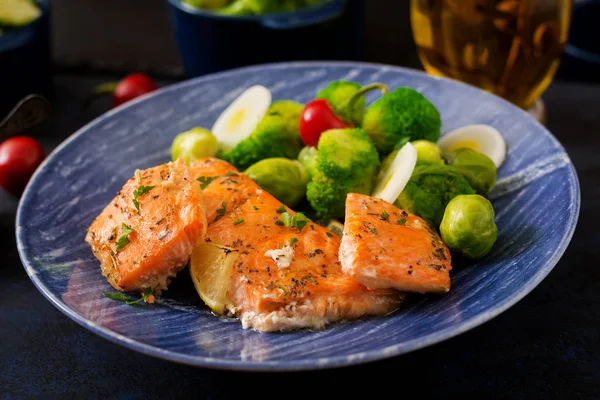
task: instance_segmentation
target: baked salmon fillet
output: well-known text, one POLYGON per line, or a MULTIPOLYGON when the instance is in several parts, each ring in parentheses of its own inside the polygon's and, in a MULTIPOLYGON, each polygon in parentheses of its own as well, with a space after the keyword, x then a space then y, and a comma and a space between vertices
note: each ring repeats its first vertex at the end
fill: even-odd
POLYGON ((389 314, 398 308, 407 295, 394 290, 369 289, 350 277, 343 274, 338 259, 340 238, 325 228, 309 221, 286 225, 295 213, 257 185, 249 178, 224 161, 208 158, 191 165, 192 175, 203 182, 208 228, 205 240, 224 246, 238 252, 229 283, 227 294, 226 314, 239 317, 243 327, 265 332, 304 328, 321 329, 330 322, 352 320, 365 317, 389 314))
POLYGON ((344 274, 371 288, 393 288, 401 291, 422 293, 429 292, 447 292, 450 288, 451 254, 437 233, 422 219, 399 208, 383 200, 362 194, 349 193, 346 200, 346 214, 340 250, 340 260, 344 274))
POLYGON ((128 180, 117 195, 95 220, 87 231, 86 240, 90 245, 94 254, 100 260, 102 272, 112 286, 121 291, 142 291, 150 287, 157 294, 164 290, 178 271, 185 267, 195 246, 203 240, 207 227, 203 194, 198 182, 191 177, 189 169, 183 160, 178 161, 141 171, 136 171, 136 176, 128 180))

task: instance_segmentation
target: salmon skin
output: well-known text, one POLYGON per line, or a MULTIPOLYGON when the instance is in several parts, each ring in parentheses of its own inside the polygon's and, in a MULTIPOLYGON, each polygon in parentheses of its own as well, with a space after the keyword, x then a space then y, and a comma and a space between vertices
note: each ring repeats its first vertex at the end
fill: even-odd
POLYGON ((113 287, 122 291, 143 291, 149 287, 157 294, 166 289, 171 278, 186 265, 194 247, 203 240, 207 227, 203 195, 198 183, 190 174, 189 169, 183 160, 136 172, 136 176, 128 180, 118 194, 106 207, 90 226, 86 235, 86 240, 90 245, 95 256, 100 260, 102 273, 113 287))
POLYGON ((387 289, 369 289, 352 278, 343 274, 338 258, 340 238, 327 229, 309 221, 304 227, 286 226, 283 222, 283 212, 292 217, 297 214, 258 186, 249 178, 224 161, 208 158, 191 165, 192 176, 203 182, 208 228, 205 240, 239 251, 229 283, 226 308, 229 315, 239 317, 243 327, 265 332, 304 328, 321 329, 331 322, 353 320, 365 317, 385 315, 397 309, 406 297, 404 293, 387 289))
POLYGON ((346 216, 340 250, 340 259, 344 273, 370 288, 391 288, 408 292, 447 292, 450 288, 451 255, 448 249, 437 234, 424 220, 397 207, 383 200, 361 194, 349 193, 346 200, 346 216))

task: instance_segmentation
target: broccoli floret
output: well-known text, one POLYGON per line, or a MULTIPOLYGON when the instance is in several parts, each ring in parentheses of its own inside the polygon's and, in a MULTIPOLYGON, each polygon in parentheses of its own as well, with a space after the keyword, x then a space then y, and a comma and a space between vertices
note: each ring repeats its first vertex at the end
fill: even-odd
POLYGON ((454 167, 447 165, 418 165, 413 172, 411 178, 398 198, 395 203, 398 207, 415 214, 421 217, 432 226, 438 229, 444 214, 446 205, 456 196, 464 194, 476 194, 475 190, 471 187, 469 183, 454 167))
POLYGON ((379 156, 374 145, 362 129, 338 129, 325 131, 319 139, 315 171, 307 187, 307 198, 318 217, 323 219, 336 218, 344 218, 345 208, 346 195, 351 192, 355 193, 370 194, 374 185, 374 179, 379 166, 379 156))
POLYGON ((440 136, 441 122, 440 114, 433 104, 417 91, 406 87, 400 87, 383 96, 371 104, 367 109, 364 116, 362 126, 374 143, 381 154, 386 155, 391 152, 400 140, 427 140, 435 143, 440 136))
POLYGON ((334 81, 318 92, 316 98, 327 100, 336 115, 338 116, 347 123, 351 122, 359 126, 361 125, 365 111, 366 100, 364 96, 360 96, 353 105, 352 110, 348 110, 347 105, 350 99, 361 87, 361 85, 355 82, 345 81, 334 81))
POLYGON ((304 105, 291 101, 276 101, 269 107, 265 115, 252 134, 240 142, 231 150, 222 154, 221 158, 236 166, 239 170, 244 170, 258 161, 268 158, 282 157, 296 159, 302 147, 302 142, 299 133, 299 119, 304 105))

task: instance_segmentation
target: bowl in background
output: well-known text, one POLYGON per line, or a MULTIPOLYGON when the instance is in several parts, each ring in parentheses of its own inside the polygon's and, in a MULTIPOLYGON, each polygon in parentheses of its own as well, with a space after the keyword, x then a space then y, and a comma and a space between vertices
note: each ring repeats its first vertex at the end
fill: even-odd
POLYGON ((565 48, 561 63, 561 67, 558 76, 565 79, 584 81, 589 81, 600 82, 600 0, 581 0, 575 2, 569 36, 569 41, 565 48))
POLYGON ((320 5, 304 8, 294 12, 240 17, 223 16, 193 7, 178 0, 167 0, 170 18, 185 74, 189 77, 193 77, 219 71, 244 66, 279 61, 332 59, 343 60, 359 60, 363 57, 364 29, 364 0, 329 0, 320 5))
POLYGON ((0 120, 23 98, 29 94, 36 93, 49 97, 52 97, 50 43, 50 5, 48 0, 40 0, 38 4, 42 12, 40 17, 26 26, 9 30, 0 35, 0 120))

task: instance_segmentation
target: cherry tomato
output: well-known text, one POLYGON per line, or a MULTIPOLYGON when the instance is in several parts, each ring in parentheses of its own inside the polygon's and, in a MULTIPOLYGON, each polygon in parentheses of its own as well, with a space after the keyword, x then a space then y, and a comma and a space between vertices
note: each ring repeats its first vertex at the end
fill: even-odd
POLYGON ((45 151, 39 142, 31 137, 23 136, 15 136, 5 141, 0 144, 0 186, 13 195, 17 197, 21 195, 27 183, 34 172, 45 158, 45 151))
POLYGON ((315 99, 306 104, 300 117, 299 129, 302 140, 306 146, 317 146, 321 134, 325 131, 331 129, 339 129, 351 127, 336 115, 326 99, 315 99))
POLYGON ((113 95, 113 108, 142 95, 156 90, 158 87, 147 75, 140 73, 137 73, 128 75, 120 81, 119 81, 114 90, 113 95))

